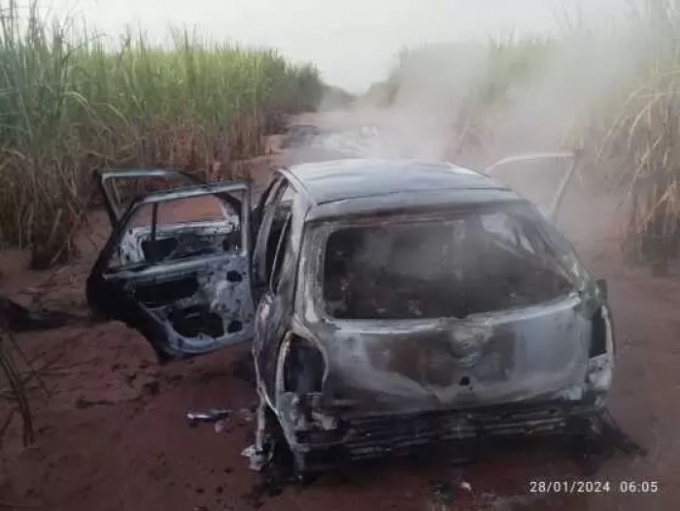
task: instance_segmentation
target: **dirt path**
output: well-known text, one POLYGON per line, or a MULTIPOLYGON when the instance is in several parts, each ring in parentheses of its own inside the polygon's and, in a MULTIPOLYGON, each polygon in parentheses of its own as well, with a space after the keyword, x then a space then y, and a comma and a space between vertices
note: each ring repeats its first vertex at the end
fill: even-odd
MULTIPOLYGON (((248 509, 341 511, 346 509, 399 510, 546 510, 680 510, 680 443, 676 432, 680 419, 680 408, 674 406, 680 396, 680 355, 679 332, 680 278, 652 279, 647 272, 628 269, 621 264, 613 241, 600 241, 611 235, 594 202, 573 198, 567 228, 593 272, 608 279, 618 338, 618 369, 610 408, 624 429, 650 452, 645 459, 616 454, 592 480, 609 483, 609 493, 547 496, 530 492, 530 481, 581 478, 575 464, 555 449, 537 448, 505 451, 460 468, 441 460, 383 462, 325 476, 306 487, 268 485, 268 492, 259 487, 261 476, 249 470, 241 452, 250 443, 253 427, 250 409, 255 403, 246 345, 197 359, 160 367, 143 337, 118 323, 72 325, 61 329, 16 336, 19 344, 40 374, 50 396, 36 385, 31 393, 38 434, 34 447, 22 449, 16 420, 3 442, 0 470, 0 509, 79 510, 243 510, 248 509), (223 407, 236 411, 219 434, 212 426, 188 427, 184 415, 189 408, 223 407), (627 483, 658 482, 657 494, 622 492, 627 483), (460 488, 459 481, 468 482, 472 491, 460 488)), ((78 261, 55 272, 28 272, 12 254, 0 255, 1 291, 26 303, 33 300, 64 309, 84 311, 83 286, 92 261, 108 230, 103 213, 91 216, 93 234, 82 240, 83 254, 78 261)), ((266 175, 271 159, 260 159, 257 172, 266 175)))

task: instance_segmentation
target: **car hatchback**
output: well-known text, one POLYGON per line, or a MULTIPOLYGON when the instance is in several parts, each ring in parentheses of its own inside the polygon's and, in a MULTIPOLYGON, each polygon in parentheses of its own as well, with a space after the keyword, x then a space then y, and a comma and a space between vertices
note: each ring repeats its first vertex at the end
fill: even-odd
MULTIPOLYGON (((447 164, 396 160, 345 160, 301 165, 277 171, 255 207, 250 207, 250 187, 244 182, 200 184, 139 197, 130 202, 125 213, 113 200, 112 181, 127 178, 125 171, 101 176, 114 229, 88 280, 88 300, 96 310, 139 329, 163 360, 207 353, 226 346, 251 341, 260 402, 256 440, 250 461, 258 469, 271 457, 274 442, 285 440, 301 472, 322 468, 344 459, 358 459, 411 450, 431 443, 483 437, 567 432, 594 419, 604 405, 613 375, 614 342, 605 286, 593 279, 544 213, 559 206, 559 197, 542 210, 490 176, 447 164)), ((170 177, 175 174, 163 170, 154 177, 170 177)))

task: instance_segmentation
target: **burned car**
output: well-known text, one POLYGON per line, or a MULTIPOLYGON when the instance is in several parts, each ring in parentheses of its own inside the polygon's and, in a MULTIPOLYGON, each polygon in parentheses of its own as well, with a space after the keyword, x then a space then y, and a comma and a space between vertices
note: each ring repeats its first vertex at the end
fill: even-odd
POLYGON ((256 440, 250 455, 254 469, 263 466, 272 454, 273 441, 285 439, 299 470, 307 471, 350 460, 401 452, 438 442, 498 436, 564 432, 575 422, 586 423, 604 407, 614 368, 614 341, 605 285, 591 278, 571 246, 534 204, 490 176, 445 163, 356 159, 299 165, 277 171, 253 208, 247 182, 201 184, 145 195, 132 200, 124 213, 112 214, 113 232, 94 267, 86 288, 91 307, 140 331, 164 361, 202 354, 241 342, 251 342, 260 402, 256 440))

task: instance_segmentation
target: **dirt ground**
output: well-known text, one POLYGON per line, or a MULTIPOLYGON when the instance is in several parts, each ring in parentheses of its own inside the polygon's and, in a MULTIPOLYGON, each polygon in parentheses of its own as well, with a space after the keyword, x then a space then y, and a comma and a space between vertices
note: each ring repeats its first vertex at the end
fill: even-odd
MULTIPOLYGON (((572 193, 564 228, 595 275, 608 279, 618 344, 617 371, 609 408, 623 429, 649 452, 645 457, 615 454, 591 480, 609 484, 609 490, 598 494, 532 494, 531 481, 584 480, 575 462, 549 446, 504 450, 462 467, 448 462, 445 458, 378 462, 326 475, 307 485, 263 485, 261 475, 251 471, 241 451, 252 442, 254 396, 247 344, 188 361, 159 366, 148 344, 137 332, 117 323, 90 323, 82 291, 94 257, 108 235, 107 217, 101 212, 93 213, 89 230, 83 235, 81 256, 71 265, 45 272, 27 271, 20 253, 0 253, 0 292, 26 304, 33 302, 78 314, 84 319, 59 329, 15 336, 17 342, 41 378, 32 380, 31 400, 38 433, 35 444, 28 448, 21 446, 19 420, 14 420, 2 442, 0 462, 0 509, 69 510, 241 510, 254 509, 341 511, 346 509, 399 510, 680 510, 680 409, 676 405, 680 397, 680 315, 680 277, 652 278, 647 270, 626 268, 621 262, 612 225, 612 208, 572 193), (188 409, 211 407, 236 411, 219 432, 212 426, 189 427, 184 416, 188 409), (657 482, 658 490, 652 494, 645 483, 657 482)), ((266 175, 270 158, 256 162, 258 174, 266 175)), ((0 418, 6 404, 0 399, 0 418)))

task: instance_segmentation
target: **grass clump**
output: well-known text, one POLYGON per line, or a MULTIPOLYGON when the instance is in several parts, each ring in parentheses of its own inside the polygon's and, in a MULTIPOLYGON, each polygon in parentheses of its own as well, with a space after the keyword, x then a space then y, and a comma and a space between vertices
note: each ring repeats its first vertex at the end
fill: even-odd
POLYGON ((670 263, 680 256, 680 12, 673 0, 658 0, 650 3, 645 16, 638 19, 636 25, 639 34, 644 34, 645 52, 634 78, 621 87, 623 92, 605 113, 605 122, 596 123, 592 132, 593 140, 590 144, 595 155, 592 163, 602 165, 608 179, 626 190, 629 203, 629 214, 623 246, 624 252, 631 261, 650 265, 658 273, 665 274, 670 263))
POLYGON ((26 385, 26 377, 17 364, 19 360, 24 361, 24 357, 19 353, 16 343, 9 332, 4 329, 4 325, 0 324, 0 398, 10 406, 1 408, 8 414, 0 414, 0 448, 2 445, 5 434, 11 424, 15 414, 19 414, 22 425, 22 433, 23 443, 26 447, 31 444, 34 438, 33 417, 29 403, 26 385))
POLYGON ((229 177, 230 162, 261 153, 265 133, 279 129, 286 114, 316 109, 324 90, 316 68, 310 65, 294 66, 273 51, 252 50, 206 42, 185 30, 174 32, 170 47, 151 46, 143 34, 128 34, 119 50, 112 50, 99 38, 67 21, 45 18, 34 1, 21 10, 13 0, 0 2, 0 243, 31 249, 33 267, 45 267, 68 258, 74 251, 73 235, 82 222, 90 196, 92 170, 101 167, 175 167, 201 173, 212 179, 229 177))

